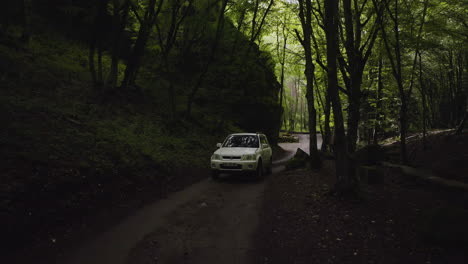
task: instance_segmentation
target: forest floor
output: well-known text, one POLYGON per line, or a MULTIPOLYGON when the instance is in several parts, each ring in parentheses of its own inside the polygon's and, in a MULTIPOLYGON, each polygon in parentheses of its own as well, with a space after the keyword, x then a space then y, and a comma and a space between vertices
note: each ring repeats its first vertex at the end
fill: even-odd
MULTIPOLYGON (((335 178, 333 161, 326 161, 322 170, 318 172, 302 169, 274 175, 268 179, 260 219, 259 228, 255 236, 255 248, 257 252, 253 263, 468 263, 468 235, 468 195, 464 193, 454 193, 432 187, 391 170, 385 171, 383 183, 372 185, 363 185, 359 197, 344 197, 334 196, 329 193, 335 182, 335 178)), ((458 137, 441 134, 432 138, 431 154, 415 156, 423 163, 423 159, 438 159, 438 168, 449 168, 454 159, 462 158, 468 148, 463 148, 461 143, 466 144, 467 135, 458 137), (446 148, 441 147, 445 142, 446 148)), ((467 158, 464 165, 459 163, 450 171, 464 173, 467 158)))

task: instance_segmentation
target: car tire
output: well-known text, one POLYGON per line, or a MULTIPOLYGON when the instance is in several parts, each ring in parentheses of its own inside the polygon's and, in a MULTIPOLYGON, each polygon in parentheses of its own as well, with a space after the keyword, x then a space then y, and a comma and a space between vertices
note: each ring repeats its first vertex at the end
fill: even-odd
POLYGON ((259 160, 257 164, 256 177, 257 180, 262 180, 264 177, 264 171, 263 167, 262 160, 259 160))
POLYGON ((220 175, 219 171, 215 170, 213 170, 212 169, 211 174, 212 179, 217 180, 219 179, 219 173, 220 175))

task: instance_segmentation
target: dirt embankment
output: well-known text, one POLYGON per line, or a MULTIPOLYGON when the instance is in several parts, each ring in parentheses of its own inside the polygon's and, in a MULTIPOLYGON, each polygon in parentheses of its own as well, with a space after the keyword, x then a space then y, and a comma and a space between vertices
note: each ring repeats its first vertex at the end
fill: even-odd
MULTIPOLYGON (((461 135, 455 135, 453 130, 444 131, 436 131, 429 133, 425 142, 420 134, 408 138, 408 156, 410 165, 414 167, 432 171, 438 176, 447 179, 460 181, 468 183, 468 131, 463 132, 461 135)), ((399 163, 399 142, 386 146, 389 160, 395 163, 399 163)))
POLYGON ((467 206, 459 196, 455 197, 412 181, 391 172, 385 173, 385 183, 368 186, 359 199, 355 198, 330 196, 328 192, 335 181, 332 164, 326 161, 325 168, 320 173, 303 170, 292 171, 271 176, 267 184, 259 229, 256 235, 256 255, 254 263, 467 263, 468 235, 463 227, 468 219, 466 215, 467 206))

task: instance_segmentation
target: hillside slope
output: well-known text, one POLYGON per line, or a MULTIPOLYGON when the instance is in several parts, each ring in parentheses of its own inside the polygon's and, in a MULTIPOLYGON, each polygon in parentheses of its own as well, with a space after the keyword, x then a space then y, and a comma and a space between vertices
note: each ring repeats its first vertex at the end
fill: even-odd
POLYGON ((195 175, 175 173, 183 167, 206 168, 208 159, 216 142, 221 140, 228 131, 239 130, 229 124, 214 132, 210 123, 198 119, 196 123, 180 120, 176 124, 166 121, 150 98, 140 93, 115 93, 104 98, 91 87, 87 70, 86 49, 80 45, 53 34, 37 34, 27 47, 14 42, 7 45, 5 39, 0 46, 0 151, 1 164, 0 201, 0 224, 2 231, 2 250, 8 251, 26 246, 48 238, 56 228, 75 222, 79 222, 101 210, 133 199, 146 190, 153 194, 153 199, 176 187, 195 181, 204 175, 195 175))

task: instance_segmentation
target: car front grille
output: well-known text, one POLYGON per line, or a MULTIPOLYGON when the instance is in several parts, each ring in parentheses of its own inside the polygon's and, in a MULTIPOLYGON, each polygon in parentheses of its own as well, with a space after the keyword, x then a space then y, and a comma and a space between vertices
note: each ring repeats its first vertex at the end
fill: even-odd
POLYGON ((222 169, 231 169, 238 170, 242 169, 242 165, 238 164, 234 165, 229 165, 221 164, 220 167, 222 169))
POLYGON ((241 160, 241 156, 222 156, 222 159, 225 160, 241 160))

